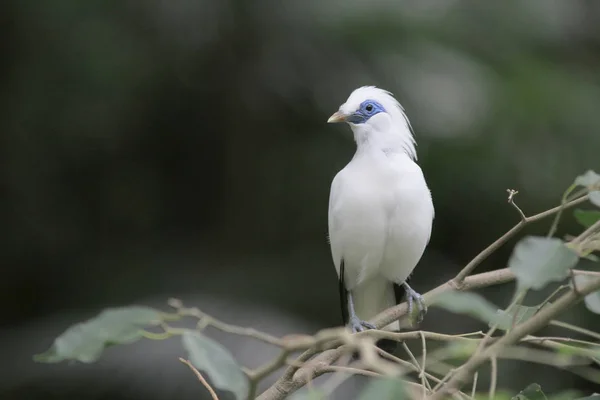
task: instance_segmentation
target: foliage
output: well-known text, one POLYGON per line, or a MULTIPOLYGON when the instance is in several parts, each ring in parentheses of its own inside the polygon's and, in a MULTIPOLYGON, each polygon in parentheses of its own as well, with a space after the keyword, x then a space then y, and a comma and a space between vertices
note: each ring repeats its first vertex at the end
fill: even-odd
POLYGON ((489 322, 494 318, 496 311, 495 307, 482 297, 474 293, 469 292, 449 291, 435 297, 431 305, 443 308, 449 311, 456 313, 466 314, 479 319, 484 322, 489 322))
POLYGON ((555 281, 559 282, 565 279, 569 275, 569 270, 575 266, 578 261, 578 255, 566 247, 562 240, 556 238, 552 238, 528 236, 520 241, 515 247, 509 262, 509 268, 515 273, 519 285, 523 288, 543 289, 551 282, 555 281))
POLYGON ((577 209, 574 211, 574 215, 577 221, 586 228, 590 227, 600 219, 600 211, 594 210, 583 210, 577 209))
MULTIPOLYGON (((137 306, 105 310, 93 319, 72 326, 56 339, 48 351, 34 357, 35 361, 51 363, 67 360, 95 362, 106 347, 117 344, 130 344, 142 338, 161 340, 181 335, 183 348, 187 351, 191 367, 213 396, 217 396, 202 374, 206 374, 216 390, 232 392, 237 399, 256 398, 263 400, 282 399, 289 395, 296 400, 326 399, 339 383, 332 384, 328 390, 311 386, 292 394, 314 378, 328 372, 341 371, 347 375, 360 374, 372 377, 357 399, 409 399, 426 397, 431 400, 441 400, 454 391, 461 391, 471 380, 475 388, 477 373, 483 364, 492 363, 492 382, 487 394, 474 391, 474 397, 462 392, 459 397, 522 400, 559 400, 574 397, 573 393, 548 395, 535 383, 516 393, 496 392, 497 372, 497 359, 513 354, 528 360, 556 366, 577 373, 591 381, 600 384, 600 373, 588 365, 600 362, 600 333, 592 332, 555 320, 564 310, 574 306, 582 299, 590 312, 600 313, 600 272, 574 269, 580 258, 588 257, 600 249, 600 223, 597 210, 589 211, 575 210, 574 216, 584 227, 584 231, 566 241, 552 236, 526 236, 517 243, 509 260, 507 269, 472 275, 473 269, 519 230, 514 228, 482 252, 453 279, 423 296, 433 306, 476 318, 490 327, 489 331, 452 335, 423 331, 388 333, 372 330, 351 336, 344 328, 326 329, 313 336, 292 336, 277 338, 261 332, 224 323, 194 308, 186 308, 179 300, 170 301, 174 314, 137 306), (209 325, 226 332, 251 337, 281 348, 280 356, 266 364, 252 370, 241 367, 225 347, 204 335, 201 331, 209 325), (373 342, 382 336, 400 341, 419 339, 423 348, 420 361, 405 347, 410 361, 380 356, 373 342), (498 309, 481 296, 468 290, 514 280, 518 281, 513 300, 505 309, 498 309), (540 337, 533 335, 541 328, 551 323, 569 331, 585 334, 593 340, 576 339, 568 336, 540 337), (529 289, 539 290, 560 283, 544 301, 534 306, 523 305, 529 289), (256 391, 258 382, 285 365, 289 368, 278 381, 257 398, 256 391), (198 320, 196 330, 169 325, 184 317, 192 317, 198 320), (427 341, 436 341, 446 344, 433 351, 427 352, 427 341), (307 350, 292 362, 287 357, 297 350, 307 350), (359 352, 358 360, 341 356, 350 352, 359 352), (455 361, 463 362, 462 367, 455 369, 448 366, 455 361), (158 333, 146 330, 159 325, 163 331, 158 333), (409 379, 409 372, 418 373, 417 381, 409 379), (336 360, 347 359, 345 364, 335 365, 336 360)), ((565 193, 561 206, 527 218, 514 202, 515 191, 509 191, 509 203, 518 211, 521 218, 517 228, 551 215, 557 215, 549 233, 554 233, 562 211, 587 201, 596 206, 595 195, 600 187, 600 176, 591 171, 577 178, 565 193), (583 187, 585 191, 572 194, 576 187, 583 187)), ((406 317, 406 303, 387 310, 373 321, 377 327, 385 326, 399 316, 406 317)), ((596 399, 599 395, 591 395, 580 399, 596 399)))
POLYGON ((125 307, 104 310, 97 317, 85 322, 77 324, 69 328, 65 332, 55 339, 54 343, 50 349, 43 353, 35 356, 35 361, 54 363, 66 360, 73 360, 88 363, 96 361, 106 347, 117 344, 131 344, 142 337, 141 327, 156 324, 160 319, 160 312, 146 307, 125 307))
POLYGON ((490 326, 495 326, 499 329, 504 330, 509 330, 513 324, 517 325, 526 321, 532 317, 543 307, 545 307, 551 304, 549 301, 539 306, 530 307, 518 305, 511 309, 503 310, 497 310, 497 313, 489 324, 490 326))

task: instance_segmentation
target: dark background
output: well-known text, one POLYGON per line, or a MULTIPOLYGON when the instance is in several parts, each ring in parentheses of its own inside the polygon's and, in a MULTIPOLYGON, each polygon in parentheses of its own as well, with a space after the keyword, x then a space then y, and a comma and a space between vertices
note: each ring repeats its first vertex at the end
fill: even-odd
MULTIPOLYGON (((354 153, 350 129, 324 123, 356 86, 373 84, 392 91, 404 106, 417 135, 419 159, 433 194, 436 211, 432 241, 411 282, 418 291, 426 291, 450 278, 474 255, 519 220, 506 201, 506 188, 519 189, 518 203, 528 215, 555 205, 574 177, 588 169, 599 169, 600 127, 600 2, 540 0, 526 2, 339 0, 276 1, 130 0, 46 1, 23 0, 0 2, 0 218, 2 274, 0 280, 0 399, 132 399, 197 398, 206 394, 192 375, 176 359, 183 353, 176 340, 110 349, 97 365, 38 365, 30 357, 50 346, 53 338, 73 323, 92 316, 104 307, 137 303, 163 307, 168 297, 176 296, 232 323, 248 325, 281 335, 340 325, 336 278, 326 240, 329 183, 354 153)), ((518 389, 535 380, 550 391, 572 387, 591 388, 573 375, 538 366, 501 362, 500 386, 518 389)), ((446 333, 482 329, 475 321, 432 310, 422 327, 446 333)), ((255 366, 275 354, 258 343, 220 336, 245 365, 255 366)), ((579 307, 563 319, 598 329, 598 317, 579 307)), ((514 286, 506 285, 484 291, 500 308, 506 305, 514 286)), ((514 240, 479 268, 485 270, 504 267, 514 240)), ((578 228, 568 213, 558 234, 576 233, 578 228)), ((546 232, 550 221, 544 221, 527 232, 546 232)), ((545 293, 533 293, 525 303, 534 305, 545 293)))

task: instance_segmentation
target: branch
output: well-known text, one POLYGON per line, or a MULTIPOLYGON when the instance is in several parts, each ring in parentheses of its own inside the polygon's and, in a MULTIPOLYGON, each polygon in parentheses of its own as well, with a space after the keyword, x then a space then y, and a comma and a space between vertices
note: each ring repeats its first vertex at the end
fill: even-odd
POLYGON ((496 357, 505 346, 509 346, 516 343, 526 336, 540 329, 546 325, 554 318, 563 311, 581 300, 586 295, 600 289, 600 279, 599 279, 580 288, 576 291, 572 289, 560 297, 557 301, 541 310, 535 316, 519 325, 518 325, 507 334, 479 354, 472 358, 458 369, 453 377, 438 391, 428 398, 428 400, 441 400, 458 390, 471 379, 473 374, 477 369, 481 365, 491 358, 496 357))
MULTIPOLYGON (((507 268, 483 273, 466 277, 460 286, 456 286, 453 279, 424 294, 423 296, 426 302, 436 296, 447 291, 453 290, 466 291, 505 283, 515 280, 515 275, 507 268)), ((403 303, 386 310, 375 317, 371 322, 379 329, 407 315, 408 310, 407 303, 403 303)))
POLYGON ((182 358, 179 358, 180 361, 188 366, 195 374, 199 380, 209 392, 213 400, 219 400, 218 396, 214 390, 208 383, 202 375, 193 365, 189 360, 186 360, 182 358))
POLYGON ((570 324, 565 322, 554 320, 553 320, 549 322, 549 325, 552 325, 573 331, 581 334, 586 335, 600 341, 600 334, 593 331, 570 324))
MULTIPOLYGON (((320 354, 301 368, 294 366, 289 367, 282 376, 270 387, 256 399, 261 400, 278 400, 283 399, 288 395, 306 384, 308 380, 316 378, 327 371, 327 367, 337 360, 341 355, 351 349, 346 345, 331 349, 334 346, 339 346, 340 342, 335 340, 332 344, 322 346, 329 349, 320 354)), ((465 291, 510 282, 516 278, 509 268, 468 276, 457 289, 451 280, 422 295, 426 301, 441 293, 452 290, 458 290, 465 291)), ((381 313, 371 321, 379 329, 407 315, 408 307, 406 301, 381 313)), ((356 335, 372 335, 377 338, 389 335, 396 335, 395 339, 404 334, 407 339, 411 335, 417 335, 414 337, 419 339, 420 335, 412 332, 390 333, 379 331, 368 331, 356 335)), ((317 353, 317 349, 310 349, 297 358, 295 362, 302 362, 307 360, 313 355, 317 353)), ((445 335, 437 334, 435 338, 442 339, 445 335)), ((458 338, 460 339, 471 340, 467 338, 458 338)))
POLYGON ((502 236, 481 252, 471 261, 464 267, 454 279, 454 283, 458 287, 462 284, 464 280, 477 266, 498 249, 528 224, 535 222, 564 210, 582 203, 589 199, 589 195, 585 195, 569 202, 532 216, 526 217, 513 201, 514 193, 509 192, 509 203, 515 207, 521 216, 521 220, 502 236))
MULTIPOLYGON (((412 356, 414 365, 422 381, 423 389, 431 391, 427 379, 430 375, 424 370, 425 360, 425 340, 452 341, 460 340, 481 342, 480 350, 464 365, 468 366, 472 360, 496 358, 496 354, 489 355, 489 349, 497 346, 498 341, 492 340, 489 348, 483 350, 488 343, 484 340, 458 335, 449 335, 418 331, 397 333, 372 329, 352 336, 343 328, 321 330, 315 336, 303 335, 292 335, 280 338, 253 329, 227 324, 208 315, 196 308, 184 308, 180 301, 172 299, 171 304, 178 311, 176 316, 190 316, 198 318, 197 329, 201 331, 207 327, 211 326, 224 332, 253 338, 278 347, 282 350, 277 358, 254 370, 245 370, 251 383, 250 397, 254 398, 257 385, 261 380, 282 366, 289 365, 281 378, 257 398, 261 400, 272 400, 281 399, 324 373, 331 372, 335 369, 333 365, 343 354, 358 350, 368 367, 378 373, 395 375, 393 366, 383 360, 379 361, 374 350, 373 341, 384 338, 399 341, 410 339, 421 339, 423 347, 423 367, 412 356), (293 361, 287 358, 296 350, 306 350, 293 361)), ((520 222, 480 253, 457 274, 454 278, 423 295, 425 301, 430 301, 433 297, 450 290, 464 291, 509 282, 516 278, 508 268, 472 276, 468 276, 481 262, 511 238, 526 225, 562 211, 588 200, 588 194, 571 201, 565 201, 559 206, 541 213, 528 217, 523 212, 514 202, 514 196, 519 192, 509 189, 508 201, 517 211, 521 218, 520 222)), ((408 311, 407 303, 402 303, 377 315, 371 322, 379 329, 406 316, 408 311)), ((467 396, 452 389, 452 396, 467 396)), ((453 377, 448 376, 451 382, 456 382, 458 373, 453 377)), ((442 390, 449 391, 445 385, 442 390)), ((576 294, 581 297, 582 291, 576 294)))
MULTIPOLYGON (((378 348, 376 349, 382 357, 386 358, 395 362, 402 366, 403 366, 415 372, 419 372, 421 370, 413 364, 407 361, 401 359, 378 348)), ((424 370, 424 375, 429 379, 437 383, 442 382, 439 378, 431 374, 424 370)), ((464 393, 459 391, 457 394, 457 398, 461 398, 471 400, 473 400, 473 396, 469 396, 464 393)))
POLYGON ((498 373, 497 370, 497 358, 492 356, 491 361, 491 377, 490 381, 489 398, 490 400, 494 400, 496 391, 498 373))

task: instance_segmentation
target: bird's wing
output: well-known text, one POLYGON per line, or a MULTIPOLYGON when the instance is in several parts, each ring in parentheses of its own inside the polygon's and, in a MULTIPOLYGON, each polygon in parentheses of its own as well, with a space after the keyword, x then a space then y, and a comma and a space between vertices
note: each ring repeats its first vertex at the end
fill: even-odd
POLYGON ((336 239, 335 234, 340 229, 340 222, 337 216, 333 211, 333 206, 337 201, 340 194, 340 184, 342 179, 343 170, 337 173, 331 184, 329 201, 328 214, 328 238, 336 271, 340 276, 341 254, 341 247, 336 239))
POLYGON ((339 171, 334 178, 331 185, 330 192, 328 214, 328 237, 335 268, 338 275, 338 284, 340 300, 342 319, 344 325, 348 323, 348 308, 347 297, 348 293, 345 282, 345 274, 344 261, 341 255, 341 247, 336 239, 335 234, 336 230, 339 229, 339 222, 336 216, 333 212, 333 206, 337 200, 340 192, 339 188, 341 179, 340 175, 343 171, 339 171))
POLYGON ((430 238, 434 213, 431 195, 419 166, 405 156, 391 160, 393 167, 397 172, 393 183, 388 186, 392 195, 388 210, 389 216, 388 234, 382 268, 383 274, 389 279, 397 283, 401 283, 405 281, 419 261, 430 238))
POLYGON ((348 289, 352 291, 356 312, 362 319, 368 319, 394 303, 391 282, 377 273, 384 253, 386 234, 386 213, 382 198, 388 198, 385 187, 379 184, 370 172, 369 166, 363 164, 358 171, 354 165, 339 172, 332 183, 329 208, 329 231, 331 252, 339 280, 339 291, 343 320, 347 323, 347 309, 348 289))

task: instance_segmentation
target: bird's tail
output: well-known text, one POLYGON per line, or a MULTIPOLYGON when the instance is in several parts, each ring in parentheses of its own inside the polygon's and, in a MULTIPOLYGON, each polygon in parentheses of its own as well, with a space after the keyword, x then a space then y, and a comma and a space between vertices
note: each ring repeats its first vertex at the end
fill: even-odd
MULTIPOLYGON (((358 317, 366 321, 370 320, 377 315, 386 309, 391 307, 397 304, 394 284, 385 278, 375 277, 363 282, 359 285, 353 288, 352 292, 356 313, 358 317)), ((383 329, 395 331, 399 331, 400 326, 398 321, 395 321, 383 328, 383 329)))

